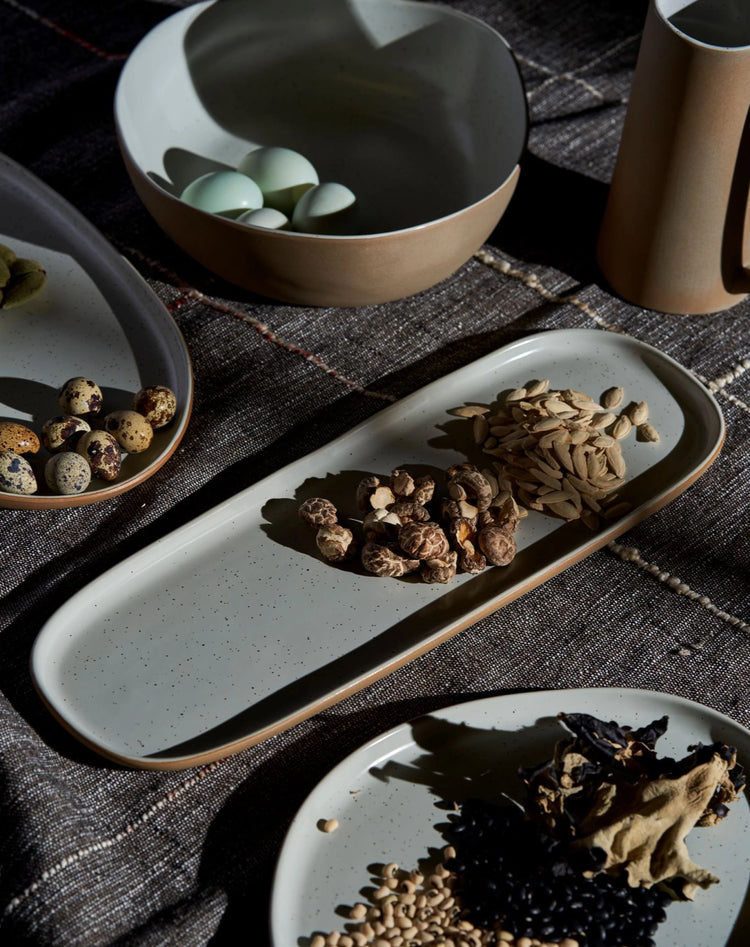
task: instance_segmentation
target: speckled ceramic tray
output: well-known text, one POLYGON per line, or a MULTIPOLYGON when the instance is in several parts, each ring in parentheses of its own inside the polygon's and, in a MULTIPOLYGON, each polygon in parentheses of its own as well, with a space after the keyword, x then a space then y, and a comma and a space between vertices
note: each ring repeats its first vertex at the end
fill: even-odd
MULTIPOLYGON (((347 920, 337 908, 363 901, 363 891, 372 885, 370 865, 394 861, 407 870, 425 866, 447 843, 443 833, 449 821, 452 804, 471 797, 497 799, 500 792, 521 801, 523 788, 516 769, 549 760, 555 742, 568 733, 556 719, 558 712, 585 713, 637 728, 668 714, 669 730, 656 744, 659 756, 685 757, 690 744, 722 741, 737 747, 739 760, 746 768, 750 759, 750 732, 713 709, 673 696, 640 690, 602 688, 535 692, 480 699, 440 710, 385 733, 353 753, 328 774, 305 801, 290 827, 278 861, 272 896, 271 925, 273 947, 305 946, 315 932, 343 931, 347 920), (340 828, 328 835, 320 831, 320 821, 337 818, 340 828)), ((691 859, 720 877, 720 883, 697 893, 694 902, 671 903, 655 938, 657 947, 745 947, 750 941, 750 909, 747 892, 750 875, 750 807, 744 794, 730 806, 730 815, 716 827, 694 829, 687 838, 691 859)))
POLYGON ((321 449, 256 484, 121 563, 75 595, 44 626, 34 647, 32 667, 38 689, 54 713, 83 741, 105 755, 132 765, 157 768, 189 766, 234 752, 290 726, 410 660, 594 551, 679 494, 704 471, 720 450, 725 426, 714 398, 686 370, 657 351, 630 338, 600 330, 559 330, 526 337, 412 394, 321 449), (580 523, 568 524, 540 514, 529 514, 518 530, 518 555, 510 566, 458 577, 448 585, 428 585, 416 578, 380 579, 351 566, 340 568, 320 560, 312 534, 297 517, 300 501, 311 496, 328 496, 343 514, 355 515, 354 491, 359 478, 371 472, 387 475, 398 466, 437 475, 472 452, 471 423, 448 413, 464 403, 493 401, 500 392, 539 377, 550 377, 554 387, 576 387, 597 396, 614 382, 624 386, 627 398, 647 399, 660 443, 629 443, 625 450, 630 478, 621 495, 633 503, 633 511, 593 533, 580 523))
POLYGON ((178 413, 173 423, 157 432, 148 451, 125 456, 120 476, 111 483, 95 479, 83 494, 72 496, 54 495, 46 486, 42 470, 49 455, 44 449, 30 458, 40 488, 28 497, 0 492, 0 507, 34 509, 77 506, 108 499, 140 484, 160 468, 174 452, 187 427, 192 401, 192 376, 189 354, 175 321, 144 280, 78 211, 40 180, 4 156, 0 154, 0 242, 10 246, 18 256, 39 260, 47 271, 47 283, 41 293, 22 306, 0 311, 0 419, 21 422, 39 434, 46 420, 61 413, 56 392, 68 378, 81 375, 94 379, 103 390, 105 411, 131 407, 133 396, 143 385, 162 384, 172 388, 178 399, 178 413))

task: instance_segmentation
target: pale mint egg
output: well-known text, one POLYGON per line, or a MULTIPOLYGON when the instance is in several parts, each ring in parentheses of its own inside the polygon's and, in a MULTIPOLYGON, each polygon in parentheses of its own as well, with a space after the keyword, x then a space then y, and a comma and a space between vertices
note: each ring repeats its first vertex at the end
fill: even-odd
POLYGON ((201 210, 211 213, 234 217, 247 210, 263 207, 263 196, 257 184, 245 174, 229 170, 206 173, 188 184, 181 194, 181 200, 201 210))
POLYGON ((297 202, 307 190, 319 182, 318 174, 308 159, 294 150, 277 146, 270 146, 255 149, 242 158, 237 167, 238 172, 248 175, 259 187, 263 195, 265 205, 290 216, 297 202))
POLYGON ((244 212, 237 218, 237 222, 269 229, 280 230, 287 230, 291 229, 291 223, 288 217, 283 213, 271 207, 264 207, 244 212))
POLYGON ((308 234, 343 235, 355 233, 357 210, 356 198, 352 191, 344 185, 334 182, 325 182, 310 189, 301 197, 294 210, 292 221, 294 229, 308 234))

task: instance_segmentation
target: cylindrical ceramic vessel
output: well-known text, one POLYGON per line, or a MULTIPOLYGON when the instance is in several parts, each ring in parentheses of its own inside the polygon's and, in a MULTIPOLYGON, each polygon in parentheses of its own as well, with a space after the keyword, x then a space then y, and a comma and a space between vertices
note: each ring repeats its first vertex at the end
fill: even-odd
POLYGON ((614 291, 632 303, 663 312, 691 314, 716 312, 734 305, 750 291, 750 216, 747 211, 750 182, 750 1, 740 0, 651 0, 645 26, 621 142, 597 249, 599 267, 614 291))

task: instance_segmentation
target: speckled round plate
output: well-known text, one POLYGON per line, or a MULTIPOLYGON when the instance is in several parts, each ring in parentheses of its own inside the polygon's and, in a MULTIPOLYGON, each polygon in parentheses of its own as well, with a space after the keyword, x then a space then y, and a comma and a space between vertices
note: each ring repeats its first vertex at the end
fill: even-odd
POLYGON ((187 427, 192 401, 192 371, 188 352, 175 321, 139 274, 80 213, 49 187, 8 158, 0 154, 0 242, 11 247, 18 256, 37 259, 47 271, 47 282, 42 292, 23 305, 0 311, 0 420, 19 421, 39 433, 45 420, 61 413, 56 392, 68 378, 81 375, 94 379, 104 391, 104 412, 131 407, 133 396, 144 385, 161 384, 170 387, 177 395, 178 413, 171 425, 156 432, 148 451, 124 456, 122 471, 116 481, 93 480, 84 494, 69 496, 54 495, 46 486, 42 469, 49 456, 44 449, 29 458, 36 475, 39 491, 28 496, 0 492, 0 508, 37 509, 78 506, 107 499, 136 487, 161 467, 174 452, 187 427))
MULTIPOLYGON (((312 934, 344 930, 347 919, 341 908, 364 900, 363 891, 372 887, 371 865, 394 861, 407 870, 421 866, 447 843, 440 829, 448 824, 451 805, 471 797, 497 799, 500 792, 520 800, 523 788, 516 770, 548 759, 556 741, 567 734, 555 715, 582 712, 637 728, 668 714, 670 727, 656 745, 660 756, 684 757, 690 744, 721 741, 737 747, 740 763, 750 763, 750 731, 713 709, 678 697, 642 690, 604 688, 534 692, 485 698, 446 708, 398 727, 374 739, 341 762, 313 790, 293 820, 280 853, 272 892, 271 925, 273 947, 308 947, 312 934), (336 818, 339 828, 328 835, 320 830, 320 822, 336 818)), ((750 875, 750 808, 744 795, 731 806, 729 816, 715 827, 694 829, 687 838, 691 859, 720 877, 720 883, 697 893, 694 903, 672 903, 655 939, 658 947, 745 947, 750 941, 750 924, 747 892, 750 875)))

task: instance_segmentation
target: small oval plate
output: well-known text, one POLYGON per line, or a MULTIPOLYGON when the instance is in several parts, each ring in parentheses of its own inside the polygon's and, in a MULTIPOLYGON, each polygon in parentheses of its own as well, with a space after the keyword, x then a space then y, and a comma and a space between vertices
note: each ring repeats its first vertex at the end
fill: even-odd
POLYGON ((158 470, 174 452, 187 427, 192 404, 193 384, 190 358, 183 338, 171 315, 138 273, 75 208, 49 187, 6 156, 0 155, 0 243, 10 246, 18 256, 38 260, 47 272, 47 283, 40 293, 21 306, 0 310, 0 420, 20 421, 38 434, 46 420, 61 413, 57 392, 68 378, 81 375, 94 379, 104 391, 104 412, 130 407, 135 393, 143 386, 162 383, 177 394, 178 412, 172 424, 156 432, 150 448, 141 454, 124 455, 121 475, 112 483, 94 479, 84 493, 72 496, 55 495, 46 487, 43 470, 49 454, 43 449, 28 458, 37 476, 38 492, 30 496, 0 492, 1 508, 34 509, 73 507, 109 499, 137 486, 158 470))

